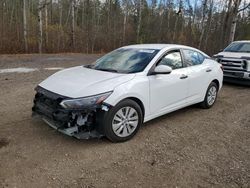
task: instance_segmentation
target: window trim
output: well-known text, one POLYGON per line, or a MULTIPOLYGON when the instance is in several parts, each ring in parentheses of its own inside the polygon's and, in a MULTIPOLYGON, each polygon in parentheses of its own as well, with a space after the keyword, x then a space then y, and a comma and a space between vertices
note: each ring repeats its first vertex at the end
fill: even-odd
POLYGON ((191 67, 201 65, 204 63, 205 59, 207 59, 207 57, 203 55, 203 54, 196 50, 192 49, 182 48, 181 51, 183 55, 184 63, 186 67, 191 67), (189 50, 197 53, 203 56, 204 58, 204 59, 201 64, 191 65, 193 66, 188 66, 187 62, 186 64, 186 59, 184 54, 184 50, 189 50))
MULTIPOLYGON (((153 71, 157 65, 162 59, 164 57, 169 53, 172 52, 179 52, 181 56, 182 66, 181 68, 177 68, 179 69, 186 68, 186 66, 184 62, 184 58, 181 51, 183 49, 177 48, 176 49, 174 48, 172 49, 171 49, 163 53, 155 62, 151 67, 148 72, 147 76, 153 75, 153 73, 152 75, 153 71)), ((174 69, 172 70, 176 70, 178 69, 174 69)))

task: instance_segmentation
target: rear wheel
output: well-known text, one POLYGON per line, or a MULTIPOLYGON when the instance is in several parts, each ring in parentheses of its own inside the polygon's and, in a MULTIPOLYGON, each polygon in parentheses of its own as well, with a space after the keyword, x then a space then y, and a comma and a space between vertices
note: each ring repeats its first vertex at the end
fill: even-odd
POLYGON ((113 142, 122 142, 126 141, 130 139, 136 134, 140 127, 142 123, 142 117, 143 117, 141 108, 140 107, 135 101, 128 99, 122 101, 108 111, 108 112, 104 119, 104 130, 105 134, 109 140, 110 139, 113 142))
POLYGON ((215 82, 211 82, 207 90, 206 95, 203 102, 201 103, 201 107, 205 109, 211 108, 214 104, 217 98, 218 88, 217 84, 215 82))

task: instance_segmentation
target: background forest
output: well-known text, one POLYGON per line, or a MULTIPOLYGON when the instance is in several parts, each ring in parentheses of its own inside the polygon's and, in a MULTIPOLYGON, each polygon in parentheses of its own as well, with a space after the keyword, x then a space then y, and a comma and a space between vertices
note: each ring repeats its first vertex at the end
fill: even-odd
POLYGON ((188 45, 199 48, 211 55, 223 48, 232 40, 250 39, 250 4, 249 0, 0 0, 0 53, 57 53, 66 52, 99 53, 106 52, 124 45, 138 43, 176 43, 188 45))

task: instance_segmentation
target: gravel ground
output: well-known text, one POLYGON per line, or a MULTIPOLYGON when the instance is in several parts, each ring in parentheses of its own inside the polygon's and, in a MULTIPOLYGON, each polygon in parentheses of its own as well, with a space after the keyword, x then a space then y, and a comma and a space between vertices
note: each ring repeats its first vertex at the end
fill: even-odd
POLYGON ((225 84, 214 107, 208 110, 204 110, 194 106, 189 107, 158 118, 145 124, 133 139, 125 143, 113 144, 106 139, 78 140, 58 133, 40 120, 30 118, 35 86, 44 79, 55 72, 55 67, 69 67, 93 62, 99 55, 65 54, 61 55, 0 55, 0 69, 23 68, 31 68, 35 71, 23 73, 0 73, 0 187, 86 187, 90 188, 99 187, 199 187, 250 187, 250 87, 225 84), (52 70, 45 69, 52 67, 52 70))

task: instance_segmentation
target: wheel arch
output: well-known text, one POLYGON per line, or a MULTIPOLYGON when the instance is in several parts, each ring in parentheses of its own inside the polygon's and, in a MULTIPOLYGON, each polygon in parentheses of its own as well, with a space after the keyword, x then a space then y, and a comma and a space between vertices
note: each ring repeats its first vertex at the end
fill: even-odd
POLYGON ((145 115, 145 108, 143 103, 139 98, 135 97, 128 97, 122 100, 124 100, 129 99, 135 101, 140 107, 142 111, 143 119, 145 115))
POLYGON ((214 82, 217 86, 218 91, 220 88, 220 84, 218 80, 216 79, 212 80, 212 82, 214 82))

